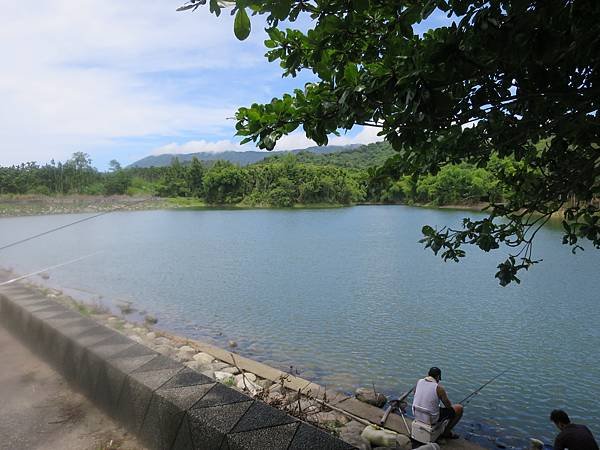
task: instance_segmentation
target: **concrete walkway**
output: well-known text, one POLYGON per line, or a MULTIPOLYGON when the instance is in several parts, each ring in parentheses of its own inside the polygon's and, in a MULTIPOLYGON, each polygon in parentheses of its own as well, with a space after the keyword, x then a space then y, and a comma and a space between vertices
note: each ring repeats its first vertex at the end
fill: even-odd
POLYGON ((0 324, 0 450, 140 450, 144 449, 135 439, 122 428, 118 426, 80 394, 73 391, 61 376, 10 334, 0 324))

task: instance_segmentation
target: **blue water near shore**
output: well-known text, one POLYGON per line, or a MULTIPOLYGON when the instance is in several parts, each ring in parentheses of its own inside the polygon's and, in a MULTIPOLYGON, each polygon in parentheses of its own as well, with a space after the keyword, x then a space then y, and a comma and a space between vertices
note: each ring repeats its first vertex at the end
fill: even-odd
MULTIPOLYGON (((235 339, 241 353, 285 370, 292 366, 300 375, 324 385, 351 391, 358 386, 374 386, 393 396, 407 390, 432 365, 440 366, 451 400, 457 401, 509 366, 510 370, 471 401, 459 432, 488 447, 526 447, 530 436, 552 442, 555 431, 547 416, 553 408, 565 408, 574 421, 585 423, 600 437, 599 379, 600 315, 598 283, 600 252, 590 249, 574 255, 561 242, 560 228, 546 227, 537 236, 533 255, 545 260, 522 276, 523 284, 500 288, 493 276, 505 252, 487 254, 472 248, 463 263, 445 263, 418 244, 422 225, 457 225, 468 212, 391 206, 368 206, 329 210, 158 211, 113 213, 0 252, 0 266, 23 274, 99 250, 99 255, 51 272, 50 283, 94 296, 131 301, 159 318, 159 327, 221 345, 235 339)), ((86 215, 66 215, 0 219, 0 245, 64 224, 86 215)))

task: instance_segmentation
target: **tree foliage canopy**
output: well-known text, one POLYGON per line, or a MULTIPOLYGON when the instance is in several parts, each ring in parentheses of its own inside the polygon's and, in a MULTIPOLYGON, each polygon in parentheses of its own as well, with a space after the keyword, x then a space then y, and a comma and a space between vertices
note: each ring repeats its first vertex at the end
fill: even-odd
MULTIPOLYGON (((481 220, 464 220, 462 229, 424 227, 424 244, 447 260, 457 260, 465 255, 462 244, 474 244, 486 252, 506 244, 513 249, 509 258, 498 266, 497 277, 502 285, 518 280, 517 273, 535 263, 531 246, 537 229, 556 211, 564 212, 564 243, 579 249, 578 241, 583 237, 600 249, 600 213, 594 202, 600 192, 600 124, 598 114, 600 98, 600 3, 596 0, 404 0, 238 0, 234 2, 209 1, 209 9, 218 16, 223 6, 233 6, 236 36, 243 40, 250 32, 249 14, 265 16, 269 39, 265 41, 268 61, 279 61, 284 76, 294 76, 305 69, 313 72, 319 80, 269 102, 238 109, 236 133, 261 148, 273 149, 278 139, 302 126, 307 137, 326 145, 329 135, 356 125, 375 126, 397 152, 380 171, 381 178, 435 174, 444 164, 466 162, 483 168, 494 157, 512 157, 516 163, 498 173, 502 183, 512 186, 514 193, 507 202, 491 204, 489 217, 481 220), (448 22, 421 35, 414 33, 415 25, 443 12, 448 22), (301 16, 311 17, 310 30, 283 29, 283 22, 295 22, 301 16)), ((179 9, 196 9, 207 0, 193 0, 179 9)))

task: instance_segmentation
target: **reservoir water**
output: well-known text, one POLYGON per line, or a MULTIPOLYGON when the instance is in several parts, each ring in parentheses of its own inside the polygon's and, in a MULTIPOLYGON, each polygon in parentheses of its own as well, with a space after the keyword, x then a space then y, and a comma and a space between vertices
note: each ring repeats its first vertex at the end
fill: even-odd
MULTIPOLYGON (((551 409, 564 408, 576 422, 585 423, 600 438, 600 367, 600 315, 598 283, 600 252, 590 248, 574 255, 561 242, 560 228, 545 227, 536 238, 533 255, 544 260, 522 276, 523 284, 500 287, 494 277, 496 265, 506 257, 503 251, 487 254, 472 248, 462 263, 444 263, 418 243, 422 225, 457 225, 464 216, 478 213, 393 206, 367 206, 324 210, 234 210, 121 212, 106 215, 0 252, 0 266, 23 274, 101 250, 101 254, 50 272, 50 284, 105 300, 127 300, 159 318, 159 328, 225 346, 230 339, 238 342, 237 352, 285 370, 291 370, 320 384, 350 392, 358 386, 372 386, 394 396, 406 390, 433 365, 440 366, 450 399, 456 402, 501 371, 511 369, 472 400, 457 431, 488 447, 526 447, 530 436, 551 443, 556 431, 548 419, 551 409)), ((61 215, 0 219, 0 246, 72 221, 86 215, 61 215)))

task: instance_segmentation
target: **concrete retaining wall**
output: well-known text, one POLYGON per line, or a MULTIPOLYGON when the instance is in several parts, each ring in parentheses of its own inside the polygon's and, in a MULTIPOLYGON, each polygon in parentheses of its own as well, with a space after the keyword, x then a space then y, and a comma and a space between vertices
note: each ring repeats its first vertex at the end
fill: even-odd
POLYGON ((110 416, 125 426, 150 448, 179 450, 196 449, 317 449, 334 450, 355 448, 329 434, 209 378, 71 310, 22 285, 15 284, 0 288, 0 322, 55 368, 76 388, 84 393, 110 416))

